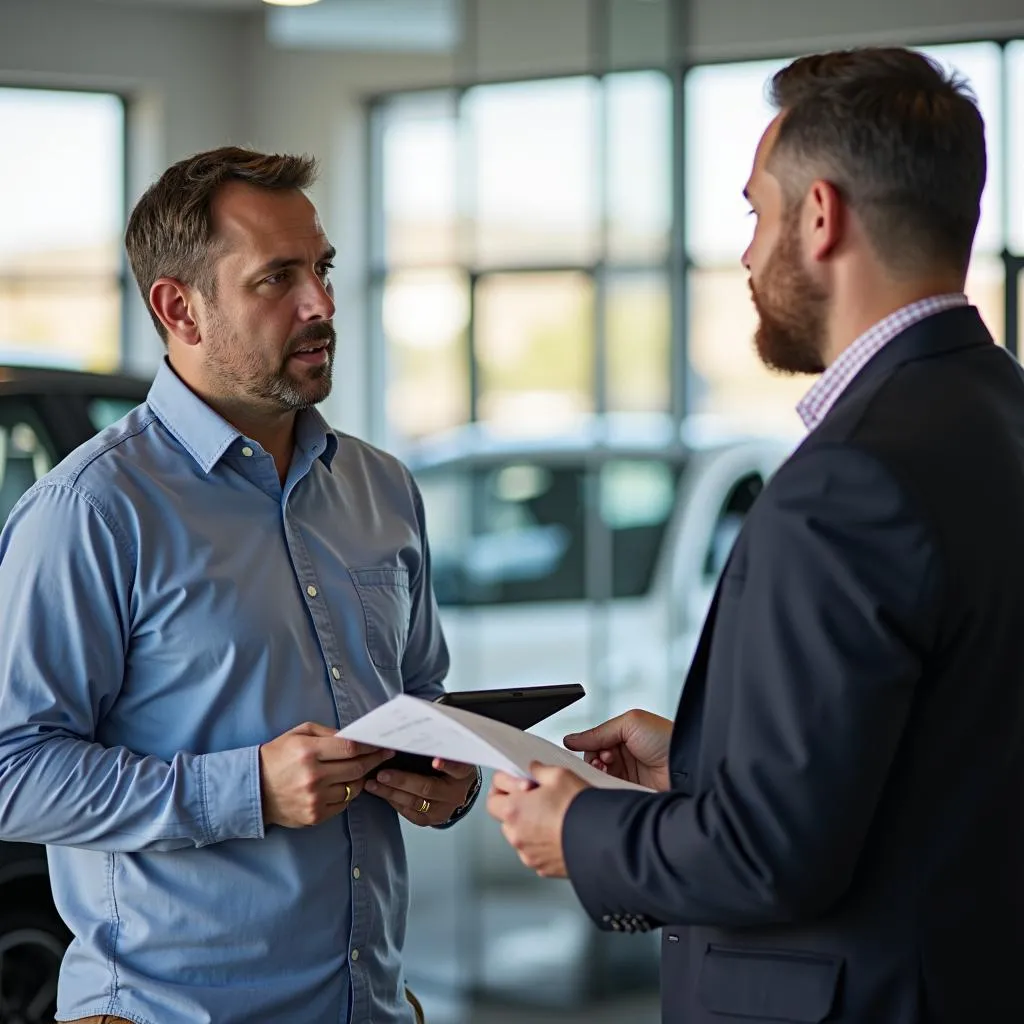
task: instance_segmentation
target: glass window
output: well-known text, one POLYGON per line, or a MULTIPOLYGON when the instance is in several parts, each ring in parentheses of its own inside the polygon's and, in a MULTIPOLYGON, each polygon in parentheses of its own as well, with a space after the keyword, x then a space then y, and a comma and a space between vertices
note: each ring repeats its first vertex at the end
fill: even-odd
POLYGON ((56 276, 0 275, 0 361, 91 370, 110 371, 118 366, 122 292, 118 277, 56 276))
POLYGON ((670 299, 665 268, 669 258, 673 214, 672 81, 661 71, 624 71, 606 75, 473 86, 460 95, 448 90, 396 96, 379 102, 373 113, 374 198, 372 239, 371 336, 381 341, 386 414, 377 421, 374 434, 389 443, 444 430, 475 418, 500 431, 556 434, 579 425, 580 418, 602 406, 612 411, 667 411, 671 406, 670 299), (595 279, 601 267, 606 275, 604 302, 607 360, 600 375, 595 372, 595 279), (599 377, 607 381, 604 395, 595 395, 599 377))
POLYGON ((108 370, 117 366, 120 357, 121 241, 124 224, 124 105, 117 96, 41 90, 0 88, 0 135, 5 141, 4 158, 0 163, 0 194, 19 199, 5 204, 0 229, 0 357, 26 362, 30 356, 51 363, 108 370))
POLYGON ((760 360, 753 343, 757 319, 750 297, 746 271, 737 263, 734 267, 714 269, 694 268, 688 274, 689 318, 690 406, 693 412, 720 415, 745 428, 789 434, 802 428, 795 406, 817 378, 805 376, 783 376, 767 369, 760 360))
POLYGON ((657 71, 610 75, 605 79, 607 120, 608 258, 614 261, 660 261, 668 256, 672 211, 671 190, 672 168, 672 90, 669 78, 657 71))
POLYGON ((1001 345, 1005 344, 1005 271, 1002 259, 998 256, 981 254, 974 256, 969 267, 965 290, 970 301, 978 307, 980 313, 995 341, 1001 345))
POLYGON ((552 273, 495 274, 482 277, 477 284, 475 304, 475 355, 479 368, 478 416, 501 433, 549 434, 559 432, 593 410, 593 285, 591 277, 580 272, 552 273))
POLYGON ((765 61, 692 68, 685 81, 686 125, 685 141, 686 243, 689 258, 703 265, 737 265, 750 240, 752 229, 748 205, 742 194, 751 170, 757 143, 776 112, 766 99, 766 86, 770 77, 788 61, 765 61))
POLYGON ((408 271, 390 275, 384 286, 381 314, 384 332, 387 375, 387 412, 389 425, 395 433, 407 439, 449 429, 468 421, 470 408, 468 336, 469 312, 469 287, 467 277, 458 270, 408 271))
POLYGON ((486 265, 591 263, 597 256, 599 207, 596 170, 597 82, 591 78, 570 78, 561 80, 478 86, 465 93, 463 111, 471 144, 472 191, 475 208, 475 261, 486 265))
POLYGON ((975 240, 975 253, 998 253, 1003 249, 1005 230, 1002 203, 1003 189, 1002 185, 1003 159, 1001 56, 1000 48, 996 43, 981 42, 927 47, 920 50, 942 63, 949 70, 954 70, 967 79, 977 99, 985 124, 987 156, 987 181, 982 197, 980 220, 975 240))
POLYGON ((606 312, 605 323, 607 358, 607 409, 612 412, 647 411, 667 412, 670 407, 670 359, 671 315, 668 277, 663 271, 624 274, 609 274, 605 292, 606 312))
POLYGON ((1015 253, 1024 255, 1024 41, 1016 41, 1009 44, 1006 49, 1008 92, 1007 122, 1009 126, 1009 136, 1006 141, 1008 152, 1008 186, 1009 208, 1007 212, 1008 230, 1008 246, 1015 253))
POLYGON ((457 129, 454 98, 450 92, 407 95, 391 99, 378 111, 376 128, 381 133, 382 161, 382 236, 375 239, 375 259, 391 266, 422 263, 451 263, 457 259, 457 129))

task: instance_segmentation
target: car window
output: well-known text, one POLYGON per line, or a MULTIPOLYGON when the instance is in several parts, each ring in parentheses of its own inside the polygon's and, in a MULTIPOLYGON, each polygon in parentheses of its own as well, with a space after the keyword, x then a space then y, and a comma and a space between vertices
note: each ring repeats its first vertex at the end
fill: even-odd
POLYGON ((703 570, 706 585, 714 584, 724 568, 747 514, 763 487, 763 477, 758 473, 751 473, 740 479, 733 487, 723 503, 713 528, 703 570))
POLYGON ((584 587, 582 468, 550 468, 536 463, 522 462, 501 466, 464 470, 448 469, 424 473, 419 480, 424 499, 433 559, 433 583, 440 605, 500 604, 544 600, 582 599, 584 587))
POLYGON ((610 534, 612 557, 612 597, 639 597, 649 588, 666 529, 674 508, 680 471, 680 466, 661 460, 636 460, 612 461, 601 468, 600 497, 601 517, 610 534))
POLYGON ((94 397, 87 400, 87 412, 91 423, 95 431, 99 432, 121 419, 139 405, 139 401, 131 398, 109 397, 94 397))
POLYGON ((5 522, 14 506, 25 491, 53 466, 53 454, 39 420, 29 407, 20 404, 0 408, 0 526, 5 522))
MULTIPOLYGON (((494 467, 432 469, 417 474, 424 500, 433 559, 432 574, 436 596, 440 605, 485 605, 582 600, 587 594, 587 520, 585 496, 588 492, 588 474, 583 465, 547 464, 537 461, 518 461, 494 467)), ((647 591, 674 502, 680 468, 659 460, 614 460, 603 465, 596 477, 600 521, 607 530, 591 540, 602 551, 610 543, 611 591, 614 597, 637 596, 647 591)))

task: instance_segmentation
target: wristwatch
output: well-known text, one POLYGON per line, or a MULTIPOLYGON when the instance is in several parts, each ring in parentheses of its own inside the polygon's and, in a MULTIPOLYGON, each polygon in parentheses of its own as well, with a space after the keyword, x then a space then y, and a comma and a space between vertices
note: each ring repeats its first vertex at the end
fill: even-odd
POLYGON ((475 779, 464 802, 456 808, 448 820, 434 827, 439 828, 445 828, 449 827, 457 822, 467 814, 479 796, 482 786, 482 774, 481 769, 477 765, 475 779))

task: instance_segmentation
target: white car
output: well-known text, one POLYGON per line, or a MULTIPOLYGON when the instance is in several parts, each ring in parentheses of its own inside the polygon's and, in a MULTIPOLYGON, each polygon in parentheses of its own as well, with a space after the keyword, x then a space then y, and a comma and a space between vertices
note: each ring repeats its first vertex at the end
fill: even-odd
MULTIPOLYGON (((448 689, 513 687, 582 681, 588 696, 533 730, 553 741, 635 706, 672 717, 712 592, 745 515, 766 480, 792 448, 792 440, 741 436, 708 421, 691 420, 679 431, 666 418, 611 416, 593 420, 576 434, 553 440, 512 440, 491 436, 480 426, 467 427, 403 454, 422 491, 433 558, 433 581, 452 658, 448 689)), ((652 943, 601 934, 593 928, 567 886, 535 879, 518 861, 482 807, 447 836, 458 852, 449 864, 439 865, 437 837, 407 829, 413 892, 407 965, 416 987, 433 982, 556 1006, 600 995, 603 983, 621 992, 625 979, 649 985, 657 968, 652 943)))

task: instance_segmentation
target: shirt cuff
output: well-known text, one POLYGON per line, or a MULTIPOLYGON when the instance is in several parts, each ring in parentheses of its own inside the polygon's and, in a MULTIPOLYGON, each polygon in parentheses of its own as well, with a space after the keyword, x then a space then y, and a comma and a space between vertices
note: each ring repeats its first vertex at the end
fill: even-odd
POLYGON ((478 765, 476 771, 476 777, 464 803, 456 808, 448 820, 432 827, 439 829, 449 828, 463 818, 472 808, 479 796, 482 786, 482 772, 478 765))
POLYGON ((207 838, 204 845, 235 839, 264 838, 264 827, 260 789, 259 746, 253 746, 231 750, 199 755, 204 822, 207 838))

